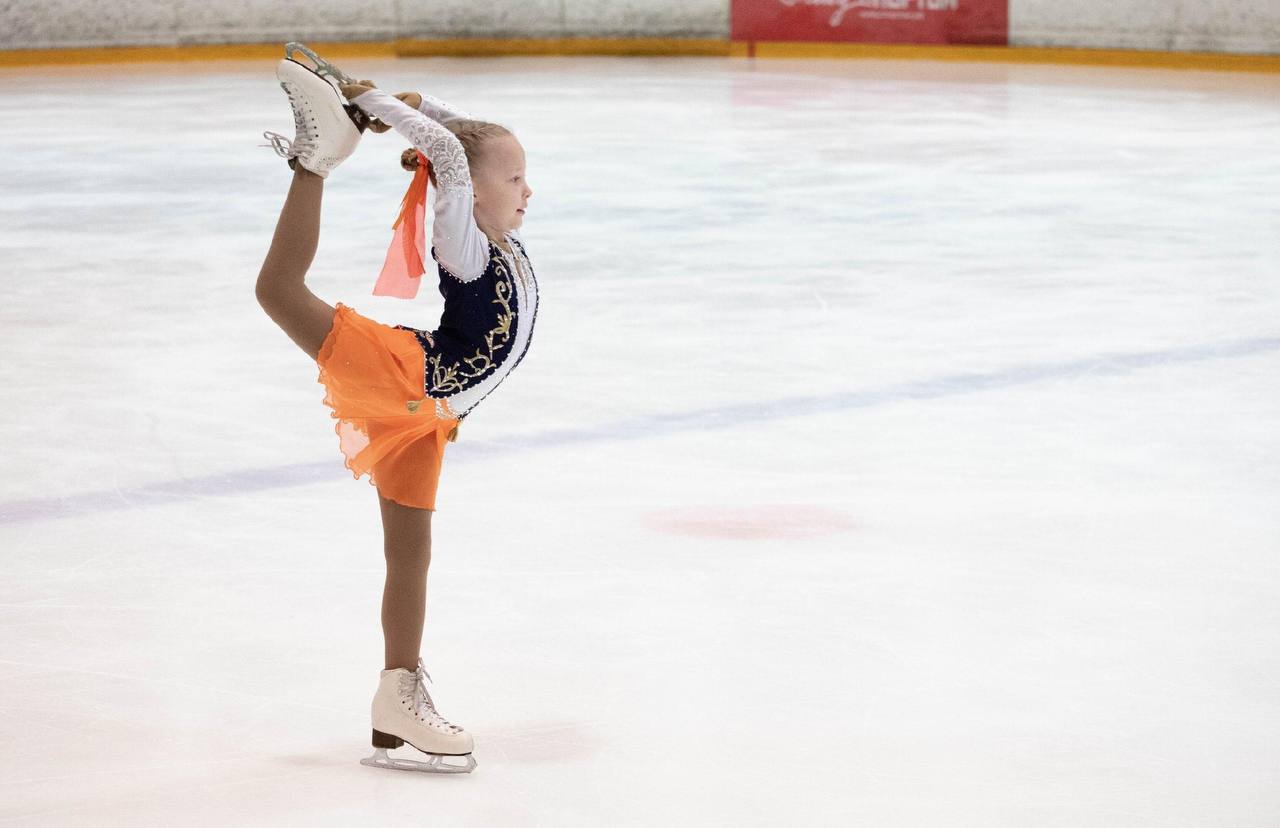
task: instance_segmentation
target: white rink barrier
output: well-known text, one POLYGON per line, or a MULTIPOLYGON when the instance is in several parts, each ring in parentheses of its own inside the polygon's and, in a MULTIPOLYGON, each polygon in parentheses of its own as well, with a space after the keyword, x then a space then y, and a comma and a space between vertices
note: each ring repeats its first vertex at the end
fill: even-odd
MULTIPOLYGON (((0 3, 0 51, 128 46, 178 46, 244 43, 282 43, 287 40, 364 42, 415 39, 679 38, 728 40, 730 33, 730 0, 497 0, 481 3, 470 0, 370 0, 358 4, 343 0, 295 0, 250 4, 233 0, 175 0, 171 2, 104 2, 100 0, 16 0, 0 3)), ((1280 55, 1280 0, 1008 0, 1008 46, 1026 46, 1236 53, 1280 55)), ((835 15, 911 13, 939 0, 759 0, 784 6, 826 6, 835 15)), ((969 0, 946 0, 962 7, 969 0)))
POLYGON ((0 3, 0 49, 70 48, 125 45, 152 46, 301 41, 384 41, 393 39, 608 37, 663 37, 728 38, 728 0, 431 0, 368 0, 356 3, 345 0, 297 0, 252 4, 235 0, 175 0, 171 2, 96 2, 92 0, 64 0, 55 4, 37 0, 0 3))
POLYGON ((1010 0, 1010 46, 1030 46, 1268 54, 1280 54, 1280 0, 1094 0, 1010 0))

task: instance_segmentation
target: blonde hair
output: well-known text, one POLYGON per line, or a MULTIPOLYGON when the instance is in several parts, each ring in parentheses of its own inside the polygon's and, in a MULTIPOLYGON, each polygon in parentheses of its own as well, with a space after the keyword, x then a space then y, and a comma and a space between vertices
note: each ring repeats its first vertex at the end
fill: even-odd
MULTIPOLYGON (((474 170, 481 155, 482 147, 488 139, 512 135, 510 130, 498 124, 484 121, 467 119, 453 119, 443 125, 456 137, 463 146, 469 168, 474 170)), ((402 167, 411 172, 416 171, 418 163, 418 151, 411 147, 403 152, 400 161, 402 167)), ((432 185, 437 185, 434 166, 429 166, 428 173, 432 185)))

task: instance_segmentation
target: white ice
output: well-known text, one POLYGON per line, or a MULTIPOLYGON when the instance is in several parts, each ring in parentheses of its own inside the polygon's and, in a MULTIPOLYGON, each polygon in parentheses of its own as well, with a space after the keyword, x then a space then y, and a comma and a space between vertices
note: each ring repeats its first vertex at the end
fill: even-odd
MULTIPOLYGON (((5 474, 0 479, 0 823, 42 825, 842 826, 1277 826, 1280 805, 1280 75, 910 62, 501 58, 336 61, 391 91, 421 90, 513 127, 526 147, 533 197, 524 230, 543 298, 529 356, 448 444, 435 522, 424 653, 440 711, 475 734, 476 773, 441 777, 368 768, 371 700, 383 658, 379 611, 384 572, 376 492, 344 469, 313 364, 258 307, 252 290, 291 177, 260 133, 293 129, 272 60, 0 71, 0 420, 5 474)), ((431 285, 413 302, 370 297, 408 177, 397 165, 402 137, 371 134, 326 184, 321 244, 308 280, 318 294, 387 323, 435 327, 441 298, 431 285)))

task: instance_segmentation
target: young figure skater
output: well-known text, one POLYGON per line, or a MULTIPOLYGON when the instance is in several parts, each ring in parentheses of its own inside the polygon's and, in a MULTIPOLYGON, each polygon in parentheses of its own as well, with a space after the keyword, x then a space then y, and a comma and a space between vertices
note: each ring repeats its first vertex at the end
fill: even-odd
POLYGON ((472 735, 439 715, 424 683, 430 679, 419 653, 423 629, 432 514, 446 441, 456 440, 458 424, 520 363, 529 345, 537 311, 537 284, 518 232, 531 192, 524 177, 525 158, 521 145, 506 128, 474 119, 434 98, 406 92, 393 97, 368 82, 334 83, 295 60, 285 59, 276 72, 293 108, 297 132, 293 143, 275 133, 264 133, 295 173, 256 287, 256 297, 266 312, 317 365, 346 465, 357 479, 367 472, 380 502, 387 570, 382 606, 385 664, 371 708, 375 753, 361 763, 382 767, 440 772, 470 772, 475 766, 472 735), (417 160, 429 161, 430 179, 437 187, 431 236, 444 306, 439 327, 432 331, 380 324, 339 302, 335 308, 313 294, 303 281, 317 249, 323 181, 354 150, 365 125, 381 132, 393 128, 412 143, 417 160), (428 755, 427 763, 386 756, 386 750, 407 743, 428 755), (445 763, 445 757, 462 757, 466 764, 445 763))

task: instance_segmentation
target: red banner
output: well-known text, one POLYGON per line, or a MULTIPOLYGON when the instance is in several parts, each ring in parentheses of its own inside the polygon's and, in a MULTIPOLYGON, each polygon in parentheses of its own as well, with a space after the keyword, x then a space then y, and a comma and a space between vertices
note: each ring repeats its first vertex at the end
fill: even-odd
POLYGON ((737 41, 802 41, 890 43, 1008 45, 1008 0, 731 0, 731 39, 737 41))

